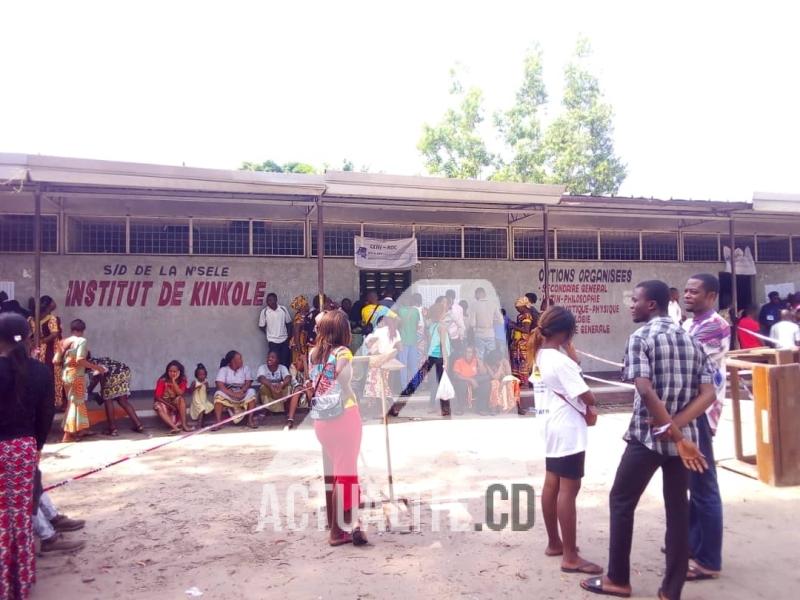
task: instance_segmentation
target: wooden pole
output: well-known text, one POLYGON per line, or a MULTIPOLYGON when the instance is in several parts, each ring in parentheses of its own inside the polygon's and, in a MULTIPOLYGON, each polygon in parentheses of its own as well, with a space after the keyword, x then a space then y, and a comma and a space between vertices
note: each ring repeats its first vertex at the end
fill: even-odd
POLYGON ((323 204, 322 197, 317 197, 317 224, 316 228, 317 234, 317 251, 318 255, 317 259, 318 277, 318 294, 320 310, 324 310, 324 232, 323 209, 323 204))
POLYGON ((34 349, 39 349, 41 329, 39 324, 41 316, 40 311, 41 283, 41 235, 42 231, 41 224, 41 191, 37 186, 34 196, 34 268, 34 329, 33 333, 34 341, 34 349))
POLYGON ((389 491, 389 496, 390 502, 394 503, 395 499, 393 485, 393 476, 390 447, 389 432, 388 411, 386 405, 385 377, 388 372, 381 367, 368 367, 371 368, 377 368, 379 372, 381 400, 382 406, 383 421, 385 433, 385 443, 387 463, 387 471, 389 491))

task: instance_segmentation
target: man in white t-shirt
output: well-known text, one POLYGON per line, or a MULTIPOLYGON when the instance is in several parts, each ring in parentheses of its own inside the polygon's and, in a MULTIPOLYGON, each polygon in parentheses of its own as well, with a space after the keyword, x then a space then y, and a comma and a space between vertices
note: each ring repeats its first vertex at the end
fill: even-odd
POLYGON ((258 327, 265 333, 268 344, 268 351, 277 351, 279 363, 288 368, 291 358, 289 339, 291 332, 292 317, 286 307, 278 304, 277 294, 269 293, 266 300, 266 305, 262 310, 259 316, 258 327))
MULTIPOLYGON (((260 383, 259 394, 261 404, 265 405, 275 400, 289 395, 290 391, 291 376, 288 368, 279 363, 277 352, 273 350, 269 352, 266 363, 259 366, 256 375, 256 380, 260 383)), ((279 413, 284 412, 287 405, 288 399, 283 402, 275 403, 268 407, 268 410, 274 413, 279 413)))
POLYGON ((795 322, 791 311, 784 309, 780 312, 780 321, 771 326, 769 336, 777 341, 778 348, 783 349, 791 349, 800 346, 800 326, 795 322))

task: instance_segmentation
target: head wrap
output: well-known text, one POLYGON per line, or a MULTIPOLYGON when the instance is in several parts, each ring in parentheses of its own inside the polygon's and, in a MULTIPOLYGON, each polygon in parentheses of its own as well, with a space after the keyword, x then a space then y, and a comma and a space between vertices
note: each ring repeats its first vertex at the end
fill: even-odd
POLYGON ((528 298, 525 296, 520 296, 515 302, 515 308, 517 307, 521 307, 532 308, 533 306, 530 302, 528 298))
POLYGON ((299 295, 292 300, 290 307, 296 312, 298 312, 309 309, 309 304, 305 296, 299 295))

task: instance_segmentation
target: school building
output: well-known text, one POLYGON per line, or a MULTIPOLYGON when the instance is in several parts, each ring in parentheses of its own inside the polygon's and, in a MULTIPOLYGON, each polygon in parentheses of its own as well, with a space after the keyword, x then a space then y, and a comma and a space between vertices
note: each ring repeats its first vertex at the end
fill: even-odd
MULTIPOLYGON (((169 359, 179 359, 190 369, 203 361, 213 374, 221 356, 230 349, 239 349, 252 369, 263 361, 265 342, 256 322, 267 292, 276 292, 283 305, 300 293, 310 297, 321 289, 337 300, 392 282, 396 289, 422 283, 430 288, 455 287, 468 302, 480 281, 489 281, 512 316, 514 299, 531 290, 542 296, 545 281, 555 302, 570 307, 579 319, 578 347, 617 361, 633 328, 625 301, 636 281, 658 277, 681 290, 688 277, 697 272, 716 273, 723 281, 722 307, 764 301, 768 289, 800 290, 800 216, 798 196, 756 193, 752 202, 699 201, 565 195, 561 186, 343 172, 303 175, 205 169, 0 153, 0 286, 23 304, 38 291, 55 299, 62 322, 83 318, 93 353, 120 359, 132 367, 134 389, 151 389, 169 359), (413 268, 394 271, 358 269, 354 263, 354 236, 383 239, 415 238, 419 261, 413 268), (731 245, 736 249, 732 277, 724 255, 731 245)), ((585 370, 607 370, 600 364, 588 362, 585 370)))

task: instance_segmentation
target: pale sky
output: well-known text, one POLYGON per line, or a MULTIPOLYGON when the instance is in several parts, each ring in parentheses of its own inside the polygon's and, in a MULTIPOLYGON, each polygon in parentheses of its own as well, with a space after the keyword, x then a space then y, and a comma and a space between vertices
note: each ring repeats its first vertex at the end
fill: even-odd
POLYGON ((563 66, 581 32, 591 39, 595 53, 594 63, 604 94, 615 110, 616 148, 630 172, 620 194, 660 197, 749 200, 754 191, 800 192, 800 168, 797 147, 800 136, 800 20, 792 2, 621 2, 409 0, 403 2, 359 1, 220 2, 117 0, 104 2, 9 0, 0 3, 0 74, 0 151, 235 169, 244 160, 295 160, 338 167, 344 157, 374 170, 400 174, 425 174, 417 146, 423 121, 436 122, 448 106, 448 71, 457 61, 466 67, 468 82, 485 90, 487 116, 507 106, 520 82, 524 51, 534 40, 542 44, 552 113, 557 112, 563 66))

